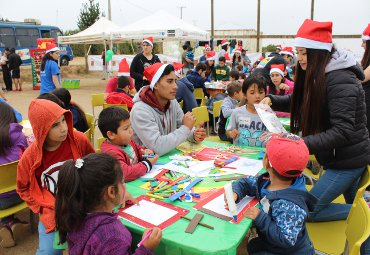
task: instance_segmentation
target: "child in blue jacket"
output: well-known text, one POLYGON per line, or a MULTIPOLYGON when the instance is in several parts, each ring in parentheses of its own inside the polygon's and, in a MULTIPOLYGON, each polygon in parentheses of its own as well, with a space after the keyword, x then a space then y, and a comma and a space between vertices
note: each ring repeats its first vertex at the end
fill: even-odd
POLYGON ((301 175, 308 161, 309 156, 309 152, 303 140, 296 136, 292 135, 281 135, 279 136, 273 136, 268 142, 266 148, 266 153, 263 160, 263 166, 268 172, 256 178, 252 177, 240 179, 232 184, 235 202, 239 202, 244 196, 256 196, 261 204, 260 209, 254 207, 247 210, 244 215, 253 220, 258 232, 258 237, 250 240, 247 247, 249 254, 271 254, 310 255, 314 254, 314 249, 309 237, 305 224, 309 212, 312 208, 317 199, 306 190, 304 177, 301 175))

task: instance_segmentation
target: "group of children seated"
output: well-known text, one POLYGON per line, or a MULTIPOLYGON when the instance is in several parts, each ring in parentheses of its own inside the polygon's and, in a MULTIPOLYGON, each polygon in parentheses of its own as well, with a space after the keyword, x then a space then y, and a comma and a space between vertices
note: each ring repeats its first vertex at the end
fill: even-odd
MULTIPOLYGON (((132 98, 130 92, 133 83, 126 77, 117 77, 117 87, 108 94, 107 101, 123 103, 128 105, 131 113, 118 107, 109 107, 101 111, 98 120, 99 129, 106 140, 101 144, 101 153, 96 154, 88 138, 82 133, 88 128, 85 115, 79 106, 71 101, 71 95, 68 90, 60 88, 40 96, 31 102, 28 113, 35 139, 29 147, 12 108, 5 103, 0 103, 1 118, 0 132, 1 140, 0 160, 2 164, 18 160, 17 190, 0 197, 0 205, 11 206, 24 200, 32 211, 40 215, 39 228, 39 243, 37 254, 62 254, 62 250, 54 249, 53 244, 57 230, 60 242, 68 242, 69 254, 131 254, 131 235, 112 211, 114 207, 136 201, 126 189, 125 182, 133 181, 150 171, 160 156, 168 152, 184 141, 201 142, 207 137, 202 123, 195 127, 195 118, 191 112, 183 113, 175 98, 177 76, 172 65, 157 63, 147 69, 148 79, 151 83, 132 98), (120 92, 124 97, 114 96, 120 92)), ((218 130, 220 139, 231 141, 235 144, 253 146, 267 146, 263 164, 268 173, 258 178, 245 178, 233 183, 234 197, 237 202, 246 195, 257 196, 261 204, 261 209, 251 208, 244 215, 254 220, 260 235, 251 241, 248 249, 253 253, 266 250, 277 253, 289 251, 305 254, 314 254, 304 223, 311 205, 301 201, 313 201, 304 189, 304 178, 300 176, 308 161, 308 151, 303 141, 297 137, 274 137, 260 141, 261 134, 266 130, 254 107, 265 97, 268 90, 265 79, 261 76, 252 74, 241 83, 239 79, 229 82, 227 89, 227 96, 222 103, 218 130), (288 152, 292 160, 287 164, 284 159, 288 152), (293 197, 286 189, 295 191, 293 197)), ((29 225, 12 216, 2 220, 3 226, 0 230, 1 245, 6 248, 15 245, 18 229, 29 225)), ((136 250, 134 254, 152 254, 161 239, 162 231, 158 228, 144 230, 143 237, 151 230, 149 238, 136 250)), ((283 77, 280 67, 271 68, 271 79, 275 85, 275 93, 288 90, 277 81, 275 72, 283 77)))

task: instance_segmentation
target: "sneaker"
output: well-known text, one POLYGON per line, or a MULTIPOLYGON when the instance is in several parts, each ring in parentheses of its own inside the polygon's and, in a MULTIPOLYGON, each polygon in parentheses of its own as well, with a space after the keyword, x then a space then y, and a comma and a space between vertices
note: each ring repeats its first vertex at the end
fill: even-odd
POLYGON ((7 224, 10 228, 13 234, 13 237, 15 241, 19 240, 30 228, 30 224, 24 221, 19 220, 19 219, 16 218, 7 224))
POLYGON ((12 232, 10 228, 6 225, 0 229, 0 246, 4 248, 9 248, 15 246, 15 240, 14 240, 12 232))

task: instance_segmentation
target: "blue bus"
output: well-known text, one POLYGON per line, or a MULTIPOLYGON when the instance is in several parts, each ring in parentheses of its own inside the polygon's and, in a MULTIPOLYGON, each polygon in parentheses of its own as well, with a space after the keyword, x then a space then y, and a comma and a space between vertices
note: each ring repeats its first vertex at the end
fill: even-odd
MULTIPOLYGON (((11 48, 15 48, 17 53, 20 55, 23 62, 23 64, 27 65, 31 64, 30 54, 29 50, 33 48, 37 48, 37 38, 54 38, 57 43, 58 39, 58 36, 63 35, 59 28, 55 26, 39 25, 35 23, 15 22, 0 22, 0 52, 3 53, 6 47, 11 48)), ((74 60, 73 51, 69 45, 59 45, 60 51, 60 65, 68 65, 69 61, 74 60)))

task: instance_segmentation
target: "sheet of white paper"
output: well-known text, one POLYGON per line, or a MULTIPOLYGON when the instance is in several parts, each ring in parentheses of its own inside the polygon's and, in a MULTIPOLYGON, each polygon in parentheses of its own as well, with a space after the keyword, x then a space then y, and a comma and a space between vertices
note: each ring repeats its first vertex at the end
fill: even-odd
POLYGON ((151 170, 152 171, 150 171, 143 176, 139 177, 142 178, 154 178, 157 174, 163 170, 163 166, 165 165, 154 165, 151 170))
POLYGON ((237 169, 223 168, 221 169, 225 171, 229 173, 238 173, 246 175, 254 176, 258 174, 263 167, 262 160, 249 159, 247 158, 242 157, 237 160, 227 165, 229 167, 234 167, 237 169))
POLYGON ((264 124, 268 130, 269 131, 273 133, 287 133, 287 132, 277 117, 274 111, 266 104, 254 104, 256 110, 259 116, 264 124))
POLYGON ((183 173, 191 176, 192 177, 200 177, 207 176, 207 175, 211 169, 215 167, 214 165, 214 161, 213 160, 209 161, 189 161, 183 162, 185 161, 172 160, 172 161, 164 165, 163 166, 164 169, 172 170, 173 171, 183 173), (181 166, 186 163, 188 166, 188 168, 181 166), (182 162, 179 164, 177 163, 182 162))
MULTIPOLYGON (((222 194, 208 203, 204 206, 202 207, 204 208, 217 213, 223 215, 230 217, 234 216, 225 208, 224 193, 222 193, 222 194)), ((237 209, 237 214, 244 209, 247 204, 253 199, 253 197, 245 196, 237 205, 236 203, 237 209)))
POLYGON ((157 226, 164 222, 172 217, 177 214, 177 211, 171 209, 145 200, 141 200, 139 205, 134 205, 124 210, 125 213, 129 214, 154 225, 157 226))

